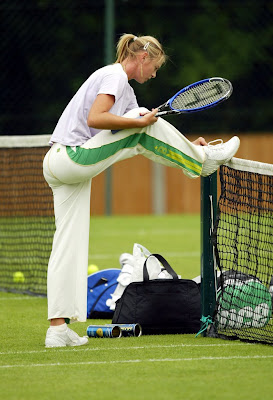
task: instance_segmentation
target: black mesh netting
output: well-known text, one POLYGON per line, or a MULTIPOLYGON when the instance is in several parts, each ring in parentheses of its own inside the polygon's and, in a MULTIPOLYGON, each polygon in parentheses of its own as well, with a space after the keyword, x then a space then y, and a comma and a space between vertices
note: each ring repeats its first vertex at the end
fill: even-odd
POLYGON ((215 324, 218 335, 228 338, 237 338, 250 341, 256 341, 273 344, 272 296, 273 256, 273 176, 252 172, 241 171, 227 166, 220 167, 221 193, 218 204, 218 212, 214 237, 216 249, 216 261, 221 272, 220 285, 218 292, 215 324))
POLYGON ((42 168, 43 158, 48 148, 42 147, 30 148, 0 148, 0 155, 0 266, 0 289, 26 293, 46 295, 46 287, 47 265, 50 254, 53 236, 55 229, 52 192, 43 177, 42 168))

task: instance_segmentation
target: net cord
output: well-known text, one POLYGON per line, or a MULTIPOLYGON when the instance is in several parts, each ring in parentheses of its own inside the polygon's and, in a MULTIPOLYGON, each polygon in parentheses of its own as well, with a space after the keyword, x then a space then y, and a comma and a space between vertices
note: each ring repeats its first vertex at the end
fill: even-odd
POLYGON ((26 148, 37 147, 49 147, 49 142, 51 135, 23 135, 19 136, 0 136, 0 148, 21 148, 28 147, 26 148))
POLYGON ((273 164, 264 163, 250 160, 237 158, 233 157, 229 162, 225 164, 227 166, 234 169, 253 173, 257 173, 263 175, 268 175, 272 176, 273 174, 273 164))

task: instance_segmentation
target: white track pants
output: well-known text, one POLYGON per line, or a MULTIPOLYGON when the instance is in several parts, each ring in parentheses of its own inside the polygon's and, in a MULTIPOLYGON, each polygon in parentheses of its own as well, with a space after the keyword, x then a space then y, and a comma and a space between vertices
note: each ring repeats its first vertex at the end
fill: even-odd
MULTIPOLYGON (((87 307, 87 279, 90 209, 91 179, 116 162, 141 154, 150 159, 168 166, 181 168, 184 173, 192 178, 199 177, 205 157, 204 148, 194 145, 169 123, 160 118, 154 125, 143 128, 123 130, 115 134, 108 130, 102 131, 83 145, 75 148, 68 147, 55 143, 46 155, 44 161, 44 176, 53 192, 56 229, 53 242, 52 251, 48 267, 48 285, 47 289, 48 303, 48 319, 59 318, 68 318, 72 321, 86 321, 87 307)), ((135 117, 139 115, 140 109, 136 109, 127 114, 128 117, 135 117)))

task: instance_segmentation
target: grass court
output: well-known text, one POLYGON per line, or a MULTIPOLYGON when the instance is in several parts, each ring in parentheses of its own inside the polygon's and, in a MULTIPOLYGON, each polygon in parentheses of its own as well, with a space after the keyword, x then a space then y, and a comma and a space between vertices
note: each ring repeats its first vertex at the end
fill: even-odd
MULTIPOLYGON (((272 375, 273 347, 259 344, 249 344, 237 341, 227 341, 191 335, 171 335, 143 336, 138 338, 100 339, 90 339, 87 346, 75 348, 45 349, 44 344, 46 330, 48 326, 46 298, 30 296, 12 293, 0 292, 0 384, 1 398, 7 400, 75 399, 79 400, 92 399, 145 399, 240 399, 272 399, 272 375)), ((167 216, 91 217, 91 225, 89 262, 98 265, 100 269, 120 267, 118 260, 121 253, 132 252, 134 243, 140 243, 153 252, 161 253, 169 262, 178 274, 185 278, 193 278, 200 274, 200 217, 196 215, 165 215, 167 216)), ((91 324, 109 323, 109 320, 88 320, 87 322, 74 324, 72 328, 80 334, 85 336, 87 326, 91 324)))

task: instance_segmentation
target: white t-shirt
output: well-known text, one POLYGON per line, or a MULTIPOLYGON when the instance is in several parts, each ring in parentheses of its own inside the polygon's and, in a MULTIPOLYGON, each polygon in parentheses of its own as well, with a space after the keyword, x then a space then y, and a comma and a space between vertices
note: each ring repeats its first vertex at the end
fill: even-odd
POLYGON ((60 118, 50 139, 50 144, 56 142, 68 146, 78 146, 83 144, 93 136, 100 132, 100 130, 88 127, 87 122, 88 115, 91 107, 98 94, 107 94, 115 96, 115 102, 109 112, 113 114, 121 116, 132 109, 138 107, 138 105, 134 91, 128 82, 128 78, 120 63, 106 66, 95 71, 82 85, 66 107, 60 118))

